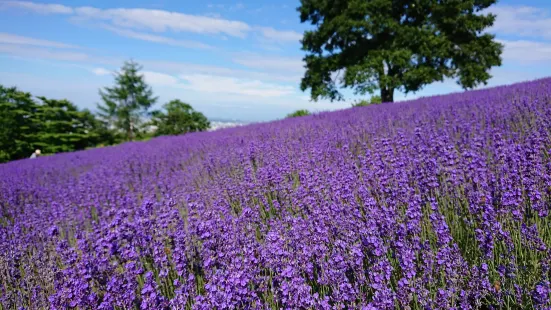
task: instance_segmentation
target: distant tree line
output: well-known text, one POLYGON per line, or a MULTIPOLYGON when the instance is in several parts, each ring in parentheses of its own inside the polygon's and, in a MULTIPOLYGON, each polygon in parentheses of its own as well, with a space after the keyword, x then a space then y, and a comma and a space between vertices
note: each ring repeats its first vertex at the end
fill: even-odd
POLYGON ((7 87, 0 85, 0 163, 29 157, 36 149, 40 149, 42 154, 50 154, 80 150, 93 147, 112 145, 128 141, 141 140, 162 135, 174 135, 207 130, 210 126, 208 119, 201 113, 196 111, 187 103, 177 100, 173 100, 165 104, 162 110, 150 110, 157 101, 150 86, 148 86, 140 73, 141 67, 135 61, 127 61, 115 75, 115 85, 99 91, 102 101, 98 106, 98 113, 94 114, 89 109, 80 109, 68 100, 49 99, 41 96, 36 97, 15 87, 7 87))

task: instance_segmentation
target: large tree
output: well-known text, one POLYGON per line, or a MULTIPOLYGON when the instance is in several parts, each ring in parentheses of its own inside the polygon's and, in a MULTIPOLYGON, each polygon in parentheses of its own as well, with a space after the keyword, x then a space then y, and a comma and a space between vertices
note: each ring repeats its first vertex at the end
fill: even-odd
POLYGON ((99 143, 105 143, 102 139, 106 138, 102 125, 89 110, 80 110, 72 103, 66 100, 57 100, 39 97, 40 101, 36 102, 31 94, 21 91, 14 87, 7 88, 0 85, 0 162, 19 159, 28 158, 35 149, 39 148, 45 154, 50 154, 60 152, 79 150, 94 146, 99 143))
POLYGON ((37 98, 43 102, 38 107, 35 117, 40 121, 37 132, 34 134, 35 140, 34 145, 46 153, 54 153, 80 150, 94 146, 100 142, 98 131, 99 124, 92 113, 88 109, 80 110, 72 103, 64 99, 63 100, 49 99, 41 96, 37 98))
POLYGON ((189 132, 203 131, 208 129, 210 127, 210 123, 206 117, 200 112, 194 110, 191 105, 188 104, 179 100, 173 100, 163 105, 165 111, 156 110, 152 112, 152 117, 151 124, 158 128, 155 131, 155 136, 168 135, 177 135, 189 132))
POLYGON ((481 12, 496 2, 495 0, 302 0, 299 9, 301 23, 310 22, 314 29, 305 32, 301 44, 307 53, 305 57, 306 71, 301 83, 302 91, 311 88, 311 99, 327 98, 332 101, 344 99, 338 88, 352 88, 356 94, 372 93, 379 88, 382 102, 392 102, 395 89, 406 93, 419 91, 425 85, 452 77, 466 90, 488 82, 490 67, 501 65, 502 45, 495 41, 495 35, 483 32, 494 23, 495 15, 481 12))
POLYGON ((145 81, 144 76, 139 73, 142 68, 139 64, 131 60, 124 63, 120 71, 115 73, 115 86, 111 87, 107 87, 99 91, 104 104, 98 104, 99 115, 106 124, 111 128, 121 131, 129 141, 134 140, 139 133, 146 117, 151 106, 157 101, 157 97, 153 97, 153 92, 151 88, 145 81))
POLYGON ((34 101, 30 93, 20 91, 15 87, 5 87, 0 84, 0 162, 28 157, 33 152, 36 145, 34 145, 35 139, 34 135, 38 132, 39 120, 36 116, 37 111, 39 107, 34 101))

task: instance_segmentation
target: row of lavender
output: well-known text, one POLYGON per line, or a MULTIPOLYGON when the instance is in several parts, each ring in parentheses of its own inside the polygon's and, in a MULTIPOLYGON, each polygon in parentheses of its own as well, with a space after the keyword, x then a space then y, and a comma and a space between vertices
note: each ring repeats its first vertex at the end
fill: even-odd
POLYGON ((171 137, 0 165, 0 309, 236 309, 345 309, 468 309, 480 307, 542 309, 551 307, 551 158, 551 78, 493 89, 348 110, 213 132, 171 137))

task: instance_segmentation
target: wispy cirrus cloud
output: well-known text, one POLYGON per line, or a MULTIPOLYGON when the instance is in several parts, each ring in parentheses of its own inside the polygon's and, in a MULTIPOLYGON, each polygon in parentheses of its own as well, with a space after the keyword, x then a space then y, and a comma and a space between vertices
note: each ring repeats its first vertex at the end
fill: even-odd
POLYGON ((156 86, 178 86, 179 82, 179 80, 175 77, 169 74, 159 72, 149 71, 143 71, 142 73, 147 83, 156 86))
POLYGON ((204 74, 183 74, 178 77, 185 81, 186 85, 184 87, 195 91, 211 93, 225 93, 259 97, 278 97, 288 95, 294 93, 295 91, 294 87, 290 86, 263 82, 263 81, 231 77, 220 76, 204 74))
POLYGON ((95 75, 102 76, 111 74, 112 72, 106 69, 101 67, 97 67, 92 69, 91 72, 95 74, 95 75))
POLYGON ((242 22, 204 16, 186 14, 161 10, 133 8, 99 9, 91 7, 84 7, 82 8, 76 8, 75 11, 80 17, 94 19, 110 21, 115 25, 128 28, 145 29, 157 32, 164 32, 169 30, 175 32, 188 32, 202 34, 223 34, 236 37, 243 38, 250 29, 250 26, 242 22))
POLYGON ((90 57, 86 53, 65 51, 53 50, 45 48, 39 47, 30 47, 21 45, 7 44, 0 44, 0 53, 8 54, 15 57, 32 58, 67 61, 80 62, 85 61, 89 61, 90 57))
POLYGON ((497 34, 499 39, 498 41, 504 45, 504 50, 502 56, 505 63, 525 64, 551 61, 551 11, 548 9, 528 6, 498 5, 485 10, 496 15, 496 19, 493 26, 488 31, 497 34))
MULTIPOLYGON (((166 62, 150 60, 142 61, 137 61, 147 70, 141 71, 147 83, 157 87, 168 87, 176 89, 183 89, 197 93, 214 94, 226 94, 246 98, 265 98, 280 97, 295 94, 296 88, 287 84, 289 77, 284 75, 280 76, 262 72, 231 69, 232 68, 172 62, 166 62)), ((6 44, 0 44, 0 52, 20 58, 53 60, 60 61, 83 68, 97 76, 106 76, 112 74, 115 70, 108 70, 105 66, 113 68, 119 66, 124 59, 104 58, 84 53, 59 50, 54 51, 43 47, 6 44)), ((47 41, 45 45, 51 45, 52 41, 47 41)))
POLYGON ((58 4, 41 4, 32 2, 20 1, 8 1, 3 3, 3 6, 18 8, 44 14, 73 14, 85 19, 108 21, 115 25, 128 28, 145 29, 157 32, 162 32, 170 30, 176 32, 187 32, 203 34, 223 34, 231 36, 243 38, 252 29, 249 25, 243 22, 182 13, 163 10, 136 8, 124 8, 102 9, 91 7, 76 7, 74 8, 58 4))
POLYGON ((230 68, 221 66, 206 65, 184 62, 180 62, 156 60, 143 60, 139 62, 144 65, 144 67, 154 70, 174 74, 191 74, 212 75, 228 77, 240 77, 245 79, 267 81, 271 82, 296 84, 300 77, 296 72, 273 72, 275 71, 265 72, 258 70, 250 70, 230 68))
POLYGON ((183 40, 175 39, 168 37, 145 33, 135 31, 127 29, 123 29, 107 25, 103 25, 102 28, 108 30, 121 36, 151 42, 189 48, 202 49, 215 49, 211 46, 200 42, 189 40, 183 40))
POLYGON ((266 40, 281 42, 293 42, 298 43, 302 39, 303 35, 295 31, 285 31, 277 30, 271 27, 258 27, 259 32, 261 33, 266 40))
POLYGON ((512 61, 523 64, 532 63, 544 63, 551 62, 551 42, 541 42, 522 40, 498 40, 504 45, 504 49, 502 57, 506 61, 512 61))
MULTIPOLYGON (((240 77, 244 79, 264 81, 278 83, 289 83, 296 84, 300 77, 300 71, 293 70, 293 59, 264 57, 254 54, 240 54, 235 56, 234 62, 244 64, 248 69, 238 69, 222 66, 218 66, 172 61, 145 59, 137 61, 149 70, 170 74, 207 75, 212 75, 226 77, 240 77)), ((115 57, 108 57, 99 56, 85 52, 78 52, 66 50, 53 50, 45 46, 41 46, 17 44, 7 44, 0 42, 0 53, 9 55, 13 57, 41 60, 53 60, 82 65, 94 68, 98 66, 118 67, 124 62, 125 58, 115 57)), ((99 75, 104 75, 108 72, 99 70, 92 73, 99 75)), ((54 41, 46 41, 46 43, 51 43, 54 41)), ((54 44, 56 47, 61 45, 54 44)), ((30 40, 33 38, 26 38, 30 40)))
POLYGON ((41 14, 73 14, 74 10, 70 7, 64 5, 58 4, 51 4, 37 3, 25 1, 5 1, 0 3, 0 7, 15 7, 41 14))
MULTIPOLYGON (((154 71, 143 71, 142 73, 147 83, 154 86, 159 86, 190 90, 194 92, 239 95, 243 96, 264 98, 273 97, 280 97, 295 93, 295 88, 291 86, 271 83, 253 79, 217 75, 213 74, 187 73, 177 75, 154 71)), ((103 68, 95 68, 94 73, 98 75, 105 75, 111 72, 103 68)))
MULTIPOLYGON (((47 4, 24 1, 4 1, 0 6, 6 8, 14 8, 41 14, 63 14, 82 21, 88 20, 97 22, 108 23, 112 26, 120 29, 143 30, 155 32, 183 32, 199 34, 228 36, 238 38, 245 38, 251 32, 257 33, 266 40, 281 42, 298 42, 302 35, 294 31, 287 30, 283 31, 268 27, 253 26, 241 21, 225 19, 218 16, 194 15, 171 11, 154 9, 134 8, 118 8, 102 9, 90 6, 78 7, 72 7, 59 4, 47 4)), ((162 39, 152 37, 148 37, 144 40, 175 45, 178 41, 162 39)), ((145 34, 132 34, 123 35, 140 39, 145 37, 145 34)), ((245 8, 243 4, 239 3, 229 8, 236 10, 245 8)))
POLYGON ((0 43, 5 44, 27 45, 47 47, 56 48, 69 48, 76 49, 81 48, 77 46, 69 44, 52 41, 39 39, 28 37, 7 33, 0 33, 0 43))
POLYGON ((497 15, 496 20, 490 31, 498 33, 501 35, 509 35, 527 38, 551 39, 551 13, 549 9, 526 6, 520 6, 501 5, 490 8, 487 11, 497 15))
POLYGON ((242 53, 236 55, 232 58, 233 62, 234 62, 247 67, 264 71, 271 71, 286 72, 294 74, 300 73, 304 73, 304 63, 300 57, 292 57, 270 56, 263 55, 252 53, 242 53))

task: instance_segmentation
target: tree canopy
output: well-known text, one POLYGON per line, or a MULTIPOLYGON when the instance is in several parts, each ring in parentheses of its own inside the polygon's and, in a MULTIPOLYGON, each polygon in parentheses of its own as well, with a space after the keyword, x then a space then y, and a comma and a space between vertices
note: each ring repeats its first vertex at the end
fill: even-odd
POLYGON ((33 151, 32 134, 35 130, 38 124, 38 120, 34 116, 37 110, 37 106, 30 93, 21 92, 16 87, 7 88, 0 85, 0 162, 27 157, 33 151))
POLYGON ((206 117, 200 112, 195 111, 190 104, 177 100, 172 100, 164 105, 163 107, 165 111, 157 110, 152 112, 152 117, 151 124, 157 127, 155 131, 155 136, 168 135, 177 135, 192 132, 202 131, 206 130, 210 127, 210 123, 206 117))
POLYGON ((145 81, 144 76, 139 73, 142 67, 133 61, 127 61, 115 75, 115 86, 98 90, 104 103, 98 105, 97 115, 86 109, 81 109, 66 99, 52 99, 41 96, 34 96, 15 87, 8 88, 0 85, 0 163, 18 159, 28 158, 36 149, 40 149, 43 155, 80 150, 92 147, 110 145, 138 139, 142 140, 161 135, 173 135, 206 130, 210 128, 210 122, 202 113, 194 110, 190 104, 177 100, 173 100, 165 104, 162 110, 148 111, 157 101, 151 88, 145 81), (150 125, 156 127, 156 131, 146 131, 150 125))
POLYGON ((101 139, 105 139, 106 135, 102 132, 101 125, 89 110, 80 110, 72 103, 66 100, 57 100, 38 97, 40 101, 36 102, 31 94, 21 91, 14 87, 8 88, 0 86, 0 162, 18 159, 27 158, 37 147, 45 154, 78 150, 96 145, 101 139))
POLYGON ((425 85, 448 78, 454 78, 465 90, 488 82, 490 68, 501 65, 502 45, 495 41, 495 35, 483 32, 494 24, 495 15, 482 13, 497 0, 457 0, 451 1, 429 0, 301 0, 299 8, 301 23, 309 22, 315 29, 306 31, 302 40, 302 48, 308 53, 305 57, 306 71, 301 83, 301 90, 310 89, 312 99, 327 98, 332 101, 344 99, 338 88, 352 88, 356 94, 372 93, 378 89, 383 102, 392 102, 395 89, 406 93, 419 91, 425 85))
POLYGON ((54 153, 80 150, 93 145, 98 141, 99 136, 96 130, 98 125, 94 115, 88 110, 80 110, 72 103, 66 100, 62 100, 48 99, 44 97, 37 97, 42 101, 35 116, 40 122, 36 133, 35 146, 39 148, 46 153, 54 153))
POLYGON ((145 81, 144 76, 138 72, 143 68, 137 63, 131 60, 125 62, 120 71, 115 73, 115 85, 112 87, 107 87, 99 91, 103 104, 98 104, 99 115, 109 128, 118 130, 125 135, 125 139, 129 141, 136 139, 136 136, 140 134, 144 121, 144 117, 148 115, 148 111, 156 102, 158 98, 153 96, 153 92, 151 88, 145 81))

